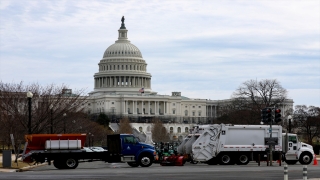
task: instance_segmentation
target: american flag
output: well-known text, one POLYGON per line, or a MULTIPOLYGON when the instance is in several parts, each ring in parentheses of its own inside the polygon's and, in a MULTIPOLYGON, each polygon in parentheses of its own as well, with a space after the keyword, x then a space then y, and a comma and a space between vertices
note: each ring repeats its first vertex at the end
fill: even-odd
POLYGON ((144 88, 142 88, 138 91, 141 93, 144 93, 144 88))

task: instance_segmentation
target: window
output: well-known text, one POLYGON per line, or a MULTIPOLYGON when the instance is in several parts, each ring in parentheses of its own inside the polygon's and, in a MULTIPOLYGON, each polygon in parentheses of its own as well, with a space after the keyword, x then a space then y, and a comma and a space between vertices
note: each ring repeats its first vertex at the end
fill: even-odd
POLYGON ((195 112, 192 112, 192 115, 195 116, 195 112))
POLYGON ((124 138, 124 143, 136 144, 134 143, 136 143, 136 139, 134 137, 130 136, 124 138))
POLYGON ((114 104, 114 102, 111 103, 114 104))
POLYGON ((198 107, 201 108, 201 106, 198 107))
POLYGON ((192 107, 195 108, 195 106, 192 107))
POLYGON ((201 116, 201 112, 198 112, 198 116, 201 116))
POLYGON ((174 133, 173 132, 173 127, 170 127, 170 134, 174 133))
POLYGON ((143 131, 142 127, 139 127, 139 132, 143 132, 143 131))
POLYGON ((175 106, 175 103, 173 103, 173 106, 175 106))
POLYGON ((289 136, 289 141, 288 139, 289 143, 291 141, 293 143, 297 143, 297 139, 296 136, 289 136))
POLYGON ((188 112, 189 111, 185 110, 185 116, 188 116, 188 112))
POLYGON ((188 133, 189 130, 188 127, 185 127, 185 133, 188 133))
POLYGON ((181 133, 181 127, 178 127, 177 130, 178 133, 181 133))
POLYGON ((175 114, 175 110, 173 110, 173 114, 175 114))
POLYGON ((187 106, 184 107, 187 108, 187 106))

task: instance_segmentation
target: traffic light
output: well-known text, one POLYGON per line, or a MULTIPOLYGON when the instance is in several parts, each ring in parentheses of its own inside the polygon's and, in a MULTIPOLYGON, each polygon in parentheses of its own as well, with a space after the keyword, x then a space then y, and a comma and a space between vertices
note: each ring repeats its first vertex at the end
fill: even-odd
POLYGON ((262 122, 266 123, 267 122, 271 122, 272 120, 272 113, 271 115, 272 109, 270 108, 265 108, 261 110, 262 122))
POLYGON ((275 123, 277 123, 281 121, 281 116, 280 112, 281 114, 281 109, 275 109, 275 118, 274 119, 275 123))

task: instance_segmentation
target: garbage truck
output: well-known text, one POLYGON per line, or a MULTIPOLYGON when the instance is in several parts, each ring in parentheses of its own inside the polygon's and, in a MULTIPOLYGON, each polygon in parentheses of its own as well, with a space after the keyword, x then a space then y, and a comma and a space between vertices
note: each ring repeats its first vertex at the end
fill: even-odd
POLYGON ((284 161, 288 164, 294 164, 298 162, 305 165, 310 164, 313 159, 315 154, 311 145, 299 141, 297 134, 287 133, 282 133, 282 126, 278 125, 273 125, 271 130, 270 125, 242 125, 220 124, 213 124, 203 128, 201 133, 192 144, 191 150, 191 154, 193 161, 203 162, 212 165, 218 164, 223 165, 231 165, 235 164, 240 165, 245 165, 249 163, 249 161, 266 161, 270 151, 269 146, 273 146, 272 150, 273 160, 280 160, 284 161))
POLYGON ((25 135, 26 142, 22 156, 23 162, 33 163, 42 163, 47 162, 50 166, 53 161, 53 165, 58 169, 74 169, 78 167, 79 162, 83 162, 102 161, 110 163, 120 162, 124 162, 133 167, 147 167, 151 166, 156 156, 156 152, 154 146, 140 142, 131 134, 119 134, 107 135, 107 147, 105 151, 95 151, 91 148, 89 152, 84 146, 86 141, 86 134, 32 134, 28 135, 25 135))

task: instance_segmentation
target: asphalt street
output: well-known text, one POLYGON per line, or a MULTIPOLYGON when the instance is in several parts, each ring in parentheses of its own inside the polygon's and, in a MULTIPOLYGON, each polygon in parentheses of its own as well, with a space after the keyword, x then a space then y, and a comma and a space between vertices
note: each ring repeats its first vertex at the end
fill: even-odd
MULTIPOLYGON (((213 180, 217 179, 222 180, 254 180, 258 179, 273 180, 283 180, 283 175, 284 165, 280 166, 276 163, 272 166, 266 166, 266 163, 263 163, 259 166, 253 162, 243 166, 234 165, 226 166, 217 165, 195 164, 186 163, 184 166, 161 166, 158 164, 153 164, 152 166, 145 168, 139 167, 133 168, 124 163, 115 163, 93 162, 86 162, 84 163, 80 163, 77 169, 67 170, 60 170, 56 169, 52 166, 47 165, 38 167, 22 172, 9 172, 11 173, 0 172, 0 179, 78 179, 94 179, 117 180, 151 180, 179 179, 188 180, 213 180)), ((302 179, 303 177, 302 172, 303 166, 298 164, 296 165, 291 165, 288 167, 290 180, 295 179, 302 179)), ((320 166, 308 165, 308 179, 316 178, 320 178, 320 166)))

